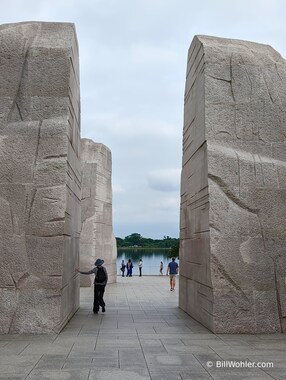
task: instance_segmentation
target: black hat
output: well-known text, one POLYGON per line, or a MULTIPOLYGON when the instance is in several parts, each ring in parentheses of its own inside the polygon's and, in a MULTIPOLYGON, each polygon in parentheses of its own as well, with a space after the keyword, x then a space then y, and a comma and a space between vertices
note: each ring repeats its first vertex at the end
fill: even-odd
POLYGON ((101 266, 104 262, 105 261, 101 259, 97 259, 94 265, 97 266, 101 266))

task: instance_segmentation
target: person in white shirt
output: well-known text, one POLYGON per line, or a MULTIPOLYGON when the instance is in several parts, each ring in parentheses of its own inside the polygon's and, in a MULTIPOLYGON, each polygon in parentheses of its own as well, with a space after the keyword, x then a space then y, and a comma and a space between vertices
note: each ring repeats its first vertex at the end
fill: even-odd
POLYGON ((142 259, 140 259, 138 264, 139 268, 139 275, 141 278, 142 274, 142 269, 143 263, 142 259))

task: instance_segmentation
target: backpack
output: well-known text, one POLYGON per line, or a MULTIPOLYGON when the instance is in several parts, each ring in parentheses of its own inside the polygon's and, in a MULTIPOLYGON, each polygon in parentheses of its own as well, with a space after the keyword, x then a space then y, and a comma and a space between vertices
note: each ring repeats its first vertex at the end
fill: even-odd
POLYGON ((105 271, 104 271, 103 267, 97 267, 97 273, 95 278, 95 282, 97 283, 101 283, 105 282, 107 278, 106 275, 105 271))

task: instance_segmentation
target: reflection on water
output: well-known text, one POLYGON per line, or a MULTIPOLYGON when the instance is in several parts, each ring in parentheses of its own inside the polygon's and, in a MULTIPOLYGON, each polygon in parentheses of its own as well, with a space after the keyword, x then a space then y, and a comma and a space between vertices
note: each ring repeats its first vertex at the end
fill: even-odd
MULTIPOLYGON (((122 259, 124 259, 126 265, 129 257, 133 263, 133 274, 138 276, 139 272, 138 263, 140 258, 143 260, 142 275, 160 275, 160 262, 163 261, 163 274, 166 274, 168 264, 171 260, 171 254, 169 249, 133 249, 126 249, 122 248, 117 250, 117 272, 120 276, 121 274, 120 268, 122 259)), ((177 259, 176 257, 176 261, 179 262, 177 259)))

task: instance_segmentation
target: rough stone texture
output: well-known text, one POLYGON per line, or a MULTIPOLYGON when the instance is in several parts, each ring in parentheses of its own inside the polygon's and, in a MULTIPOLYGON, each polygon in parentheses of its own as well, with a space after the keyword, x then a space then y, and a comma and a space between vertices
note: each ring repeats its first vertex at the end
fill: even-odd
POLYGON ((255 43, 204 36, 196 36, 189 50, 185 98, 182 183, 181 190, 181 208, 180 307, 214 332, 229 333, 267 333, 286 330, 286 293, 285 284, 286 254, 286 231, 285 227, 286 213, 286 66, 285 61, 272 47, 255 43))
POLYGON ((79 280, 73 270, 78 264, 80 221, 80 165, 79 156, 80 112, 78 50, 74 24, 54 23, 28 22, 26 23, 0 25, 0 222, 0 333, 47 333, 60 331, 77 309, 79 305, 79 280))
MULTIPOLYGON (((111 181, 112 163, 111 152, 104 144, 96 143, 89 139, 81 139, 81 155, 82 177, 82 229, 80 237, 80 266, 82 270, 87 270, 94 266, 95 258, 101 258, 105 261, 104 265, 108 271, 109 283, 116 281, 117 268, 116 265, 117 256, 116 241, 113 233, 112 220, 112 185, 111 181)), ((81 275, 80 282, 81 286, 91 286, 94 280, 94 276, 81 275)))

